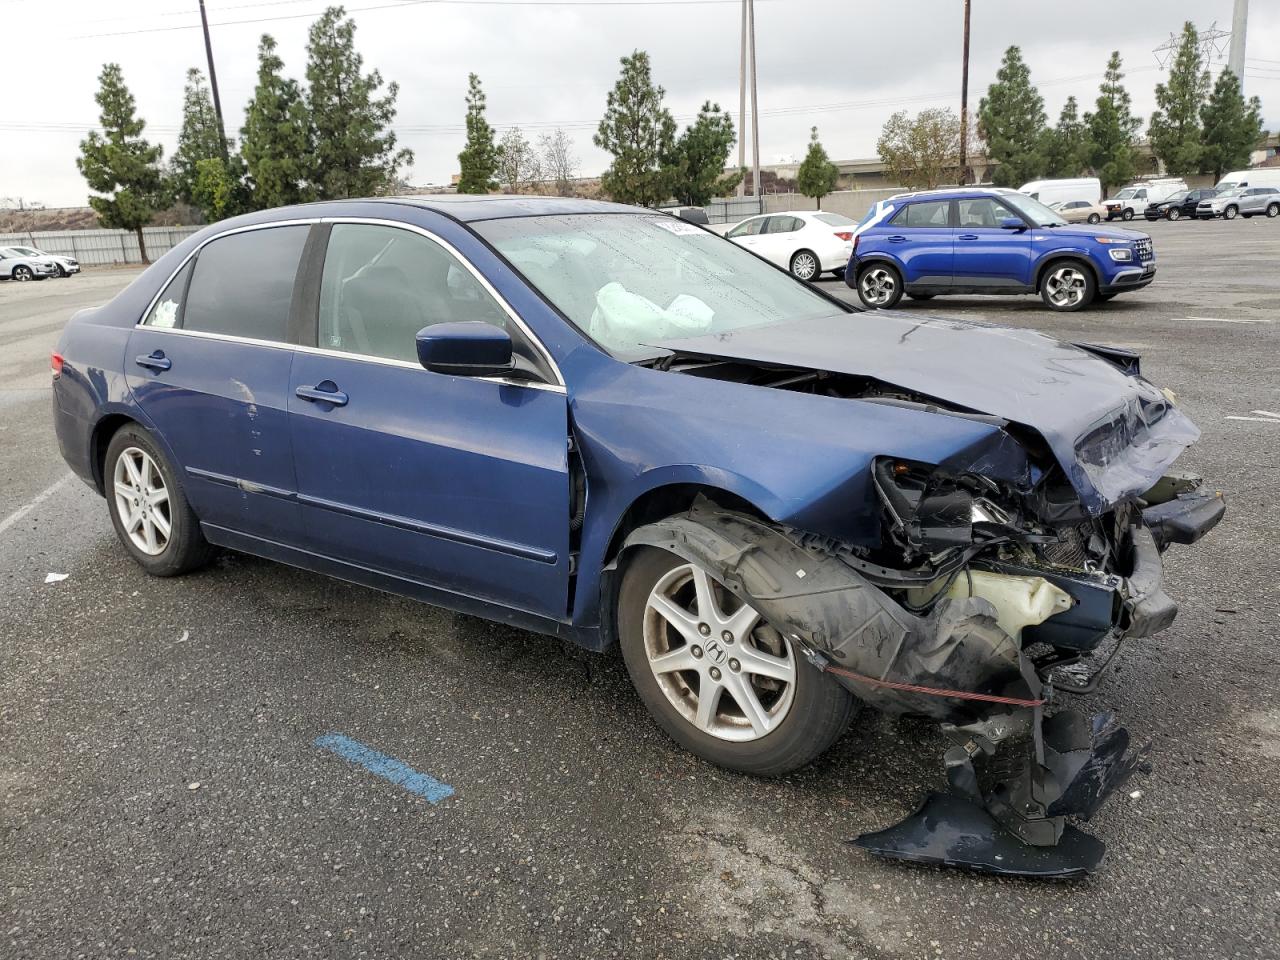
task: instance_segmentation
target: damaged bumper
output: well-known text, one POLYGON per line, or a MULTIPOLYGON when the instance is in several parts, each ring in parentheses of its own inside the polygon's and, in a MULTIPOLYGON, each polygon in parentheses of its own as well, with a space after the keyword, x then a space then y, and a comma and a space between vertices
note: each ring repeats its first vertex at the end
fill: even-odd
MULTIPOLYGON (((1027 876, 1070 877, 1092 872, 1102 862, 1103 844, 1066 822, 1070 818, 1087 821, 1132 774, 1144 752, 1131 750, 1129 733, 1108 715, 1092 717, 1053 707, 1055 689, 1047 677, 1073 651, 1090 651, 1102 637, 1148 637, 1171 624, 1177 607, 1163 590, 1160 550, 1169 543, 1197 540, 1222 518, 1222 498, 1179 492, 1134 518, 1126 534, 1127 576, 1021 567, 997 561, 975 562, 924 615, 916 615, 890 596, 887 570, 821 549, 800 534, 701 502, 688 513, 638 529, 627 542, 660 547, 703 567, 865 703, 883 711, 938 720, 951 745, 944 758, 951 792, 929 797, 915 814, 893 827, 857 838, 853 843, 881 856, 1027 876), (983 571, 997 583, 1031 584, 1028 594, 1040 609, 1023 604, 1015 617, 1002 596, 981 596, 983 571), (1041 641, 1056 653, 1034 660, 1025 650, 1041 641), (967 580, 968 596, 954 589, 967 580)), ((1098 680, 1096 674, 1087 686, 1058 685, 1063 692, 1088 692, 1098 680)))

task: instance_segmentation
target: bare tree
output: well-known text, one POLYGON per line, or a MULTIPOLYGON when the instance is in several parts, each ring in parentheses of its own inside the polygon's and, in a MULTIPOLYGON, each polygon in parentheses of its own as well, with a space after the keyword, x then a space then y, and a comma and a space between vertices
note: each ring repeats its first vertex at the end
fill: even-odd
POLYGON ((512 127, 503 136, 498 146, 498 156, 497 175, 500 182, 512 193, 519 193, 542 178, 540 159, 533 147, 525 137, 519 127, 512 127))
POLYGON ((539 148, 543 178, 550 182, 559 196, 568 196, 571 192, 571 181, 575 179, 577 171, 577 159, 573 154, 573 142, 561 128, 557 127, 553 134, 543 134, 539 140, 539 148))
POLYGON ((951 108, 931 108, 923 111, 913 119, 904 111, 895 112, 884 126, 877 147, 879 155, 893 178, 901 185, 914 188, 933 188, 956 175, 959 163, 960 122, 951 108))

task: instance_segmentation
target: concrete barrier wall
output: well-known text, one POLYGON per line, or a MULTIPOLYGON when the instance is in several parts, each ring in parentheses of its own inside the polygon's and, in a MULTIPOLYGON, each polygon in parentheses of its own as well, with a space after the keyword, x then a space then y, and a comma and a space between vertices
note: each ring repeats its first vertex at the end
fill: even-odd
MULTIPOLYGON (((821 199, 821 210, 841 214, 860 221, 874 203, 900 193, 904 192, 903 188, 894 188, 840 191, 829 194, 821 199)), ((794 193, 765 195, 765 212, 778 212, 790 210, 814 210, 819 208, 813 199, 794 193)))

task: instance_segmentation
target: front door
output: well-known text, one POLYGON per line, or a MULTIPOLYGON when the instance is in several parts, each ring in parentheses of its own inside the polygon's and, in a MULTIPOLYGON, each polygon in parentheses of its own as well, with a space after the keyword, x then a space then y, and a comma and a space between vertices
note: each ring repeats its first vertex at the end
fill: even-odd
POLYGON ((1031 282, 1032 229, 1017 230, 1004 228, 1000 224, 1007 219, 1023 220, 1011 208, 994 197, 983 196, 958 201, 954 268, 956 285, 1000 291, 1027 287, 1031 282))
POLYGON ((391 225, 336 223, 331 227, 320 285, 316 348, 299 350, 293 367, 288 401, 301 514, 309 546, 321 554, 447 590, 559 619, 566 617, 569 549, 568 413, 564 388, 539 373, 532 345, 506 308, 462 260, 422 233, 391 225), (416 360, 415 334, 433 323, 480 319, 506 328, 530 373, 524 382, 454 376, 426 371, 416 360))
POLYGON ((290 369, 294 354, 287 332, 296 275, 309 227, 296 225, 262 228, 232 234, 210 241, 170 282, 130 338, 126 358, 127 383, 135 399, 176 458, 185 491, 197 516, 205 523, 271 539, 292 540, 299 532, 287 405, 290 369))

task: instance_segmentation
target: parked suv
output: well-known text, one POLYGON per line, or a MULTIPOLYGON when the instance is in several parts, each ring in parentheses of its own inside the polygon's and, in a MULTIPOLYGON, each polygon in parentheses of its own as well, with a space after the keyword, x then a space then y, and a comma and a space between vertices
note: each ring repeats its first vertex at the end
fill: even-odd
POLYGON ((1153 280, 1156 268, 1152 241, 1146 234, 1109 227, 1067 224, 1057 213, 1017 191, 991 188, 964 188, 899 195, 877 204, 855 231, 853 256, 846 272, 846 283, 855 288, 867 308, 890 308, 905 294, 921 301, 940 294, 1039 294, 1050 310, 1077 311, 1095 300, 1106 300, 1119 293, 1143 288, 1153 280))
POLYGON ((1198 205, 1201 201, 1213 199, 1221 192, 1215 188, 1202 188, 1182 191, 1162 201, 1156 201, 1149 204, 1144 212, 1147 221, 1154 221, 1159 219, 1176 220, 1195 217, 1198 205))
POLYGON ((1274 187, 1242 187, 1229 190, 1207 200, 1203 200, 1197 205, 1196 218, 1212 218, 1220 216, 1229 220, 1234 219, 1239 215, 1247 218, 1261 213, 1273 218, 1280 214, 1280 190, 1274 187))

